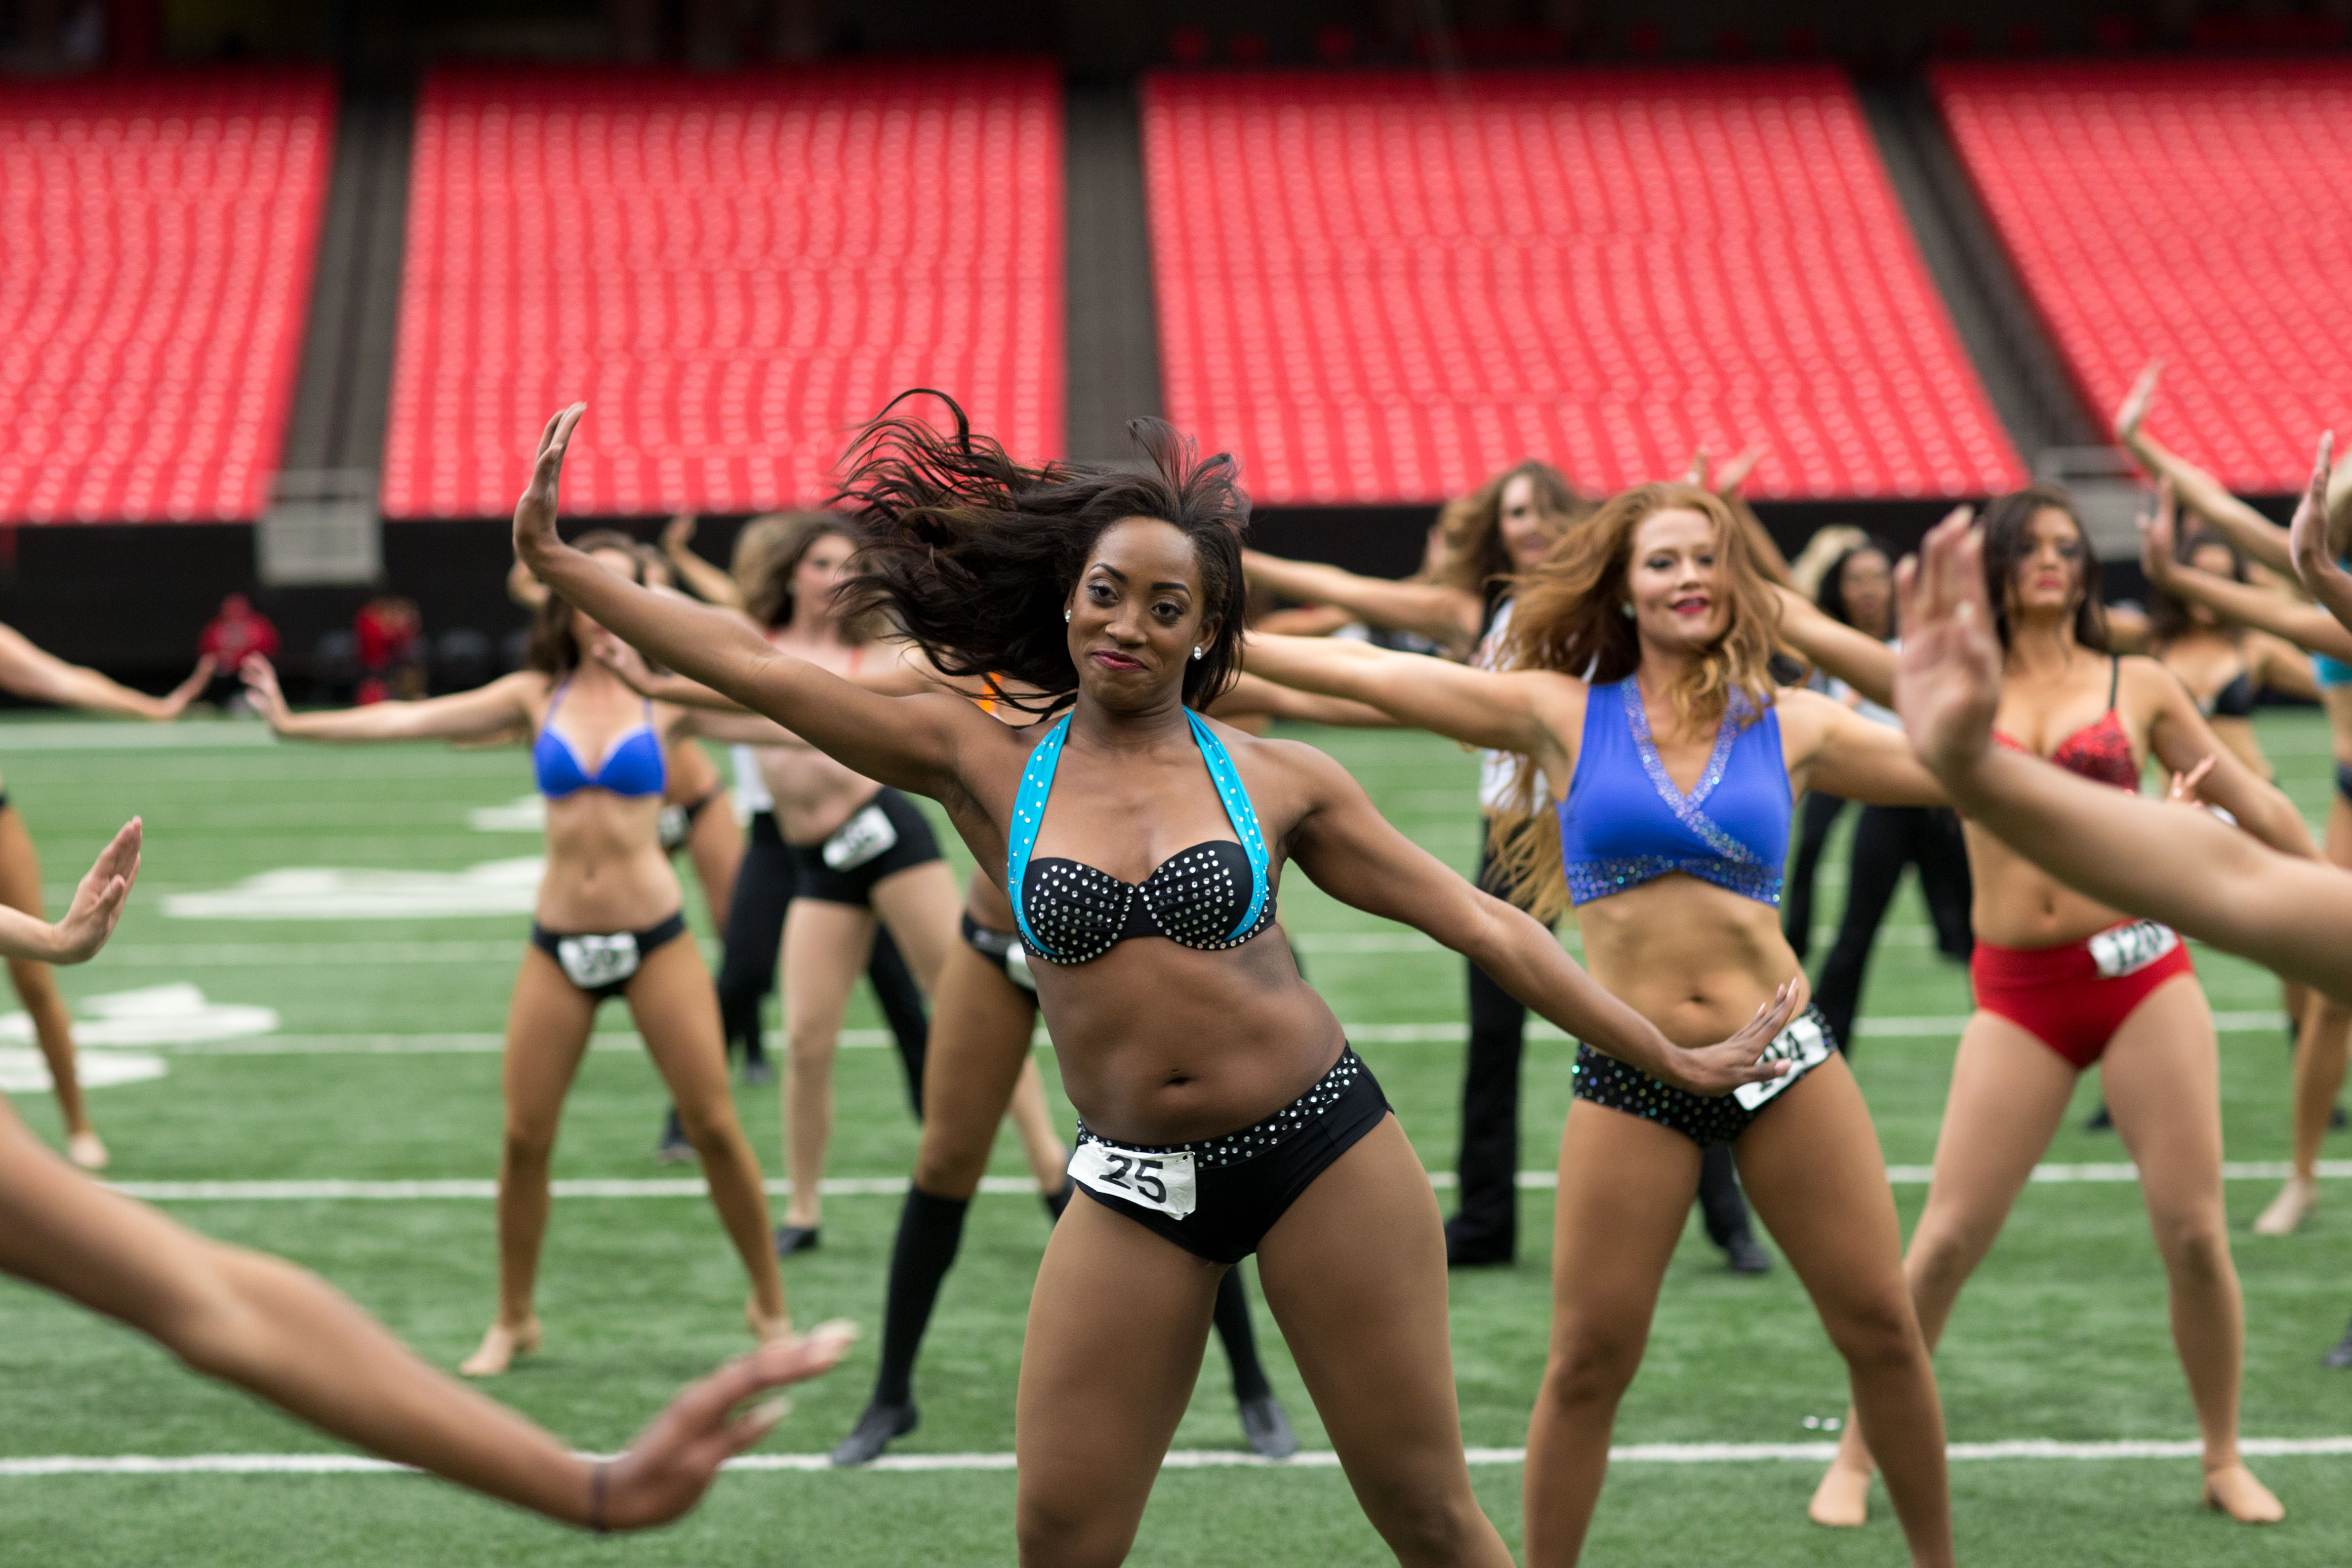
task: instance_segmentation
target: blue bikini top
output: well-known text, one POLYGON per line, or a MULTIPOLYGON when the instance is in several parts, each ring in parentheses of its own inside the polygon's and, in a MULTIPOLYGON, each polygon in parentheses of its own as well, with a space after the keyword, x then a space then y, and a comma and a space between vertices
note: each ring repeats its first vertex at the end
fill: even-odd
POLYGON ((1140 883, 1129 883, 1079 862, 1060 858, 1031 859, 1070 723, 1067 715, 1055 725, 1033 750, 1018 789, 1008 838, 1007 888, 1027 954, 1061 966, 1091 962, 1128 937, 1156 936, 1198 950, 1220 950, 1246 943, 1275 920, 1275 902, 1269 882, 1269 858, 1257 816, 1225 747, 1197 715, 1186 709, 1190 729, 1239 841, 1208 841, 1181 851, 1160 864, 1140 883))
POLYGON ((645 703, 645 719, 613 743, 593 774, 584 767, 572 742, 555 727, 555 720, 568 681, 556 688, 531 753, 539 790, 547 797, 560 799, 591 787, 625 797, 659 796, 667 784, 666 765, 659 738, 651 722, 651 702, 645 703))
POLYGON ((1561 849, 1571 904, 1581 904, 1671 873, 1682 873, 1766 904, 1778 904, 1793 802, 1776 710, 1769 708, 1742 723, 1755 710, 1738 694, 1721 723, 1706 767, 1687 796, 1675 785, 1659 756, 1635 679, 1591 687, 1576 767, 1568 798, 1558 805, 1561 849))

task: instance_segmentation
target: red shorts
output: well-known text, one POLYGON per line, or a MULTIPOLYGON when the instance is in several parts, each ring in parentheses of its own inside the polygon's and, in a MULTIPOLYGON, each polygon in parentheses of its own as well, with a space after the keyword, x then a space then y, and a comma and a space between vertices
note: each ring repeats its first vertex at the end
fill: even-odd
POLYGON ((2046 948, 2016 950, 1977 940, 1969 965, 1976 1007, 2024 1029, 2080 1071, 2096 1063, 2125 1019, 2157 988, 2176 976, 2196 974, 2187 948, 2170 929, 2152 921, 2129 921, 2078 942, 2046 948))

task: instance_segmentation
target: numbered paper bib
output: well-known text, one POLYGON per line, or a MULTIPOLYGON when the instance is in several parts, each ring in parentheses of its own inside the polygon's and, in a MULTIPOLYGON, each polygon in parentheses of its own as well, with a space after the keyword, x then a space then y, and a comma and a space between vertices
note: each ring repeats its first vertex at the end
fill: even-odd
POLYGON ((2179 936, 2170 927, 2151 920, 2143 919, 2105 930, 2089 938, 2087 947, 2102 977, 2115 978, 2131 974, 2168 955, 2179 944, 2179 936))
POLYGON ((589 935, 564 936, 557 941, 557 957, 568 977, 583 990, 593 990, 625 980, 635 974, 641 961, 635 936, 625 933, 615 935, 589 935))
POLYGON ((1793 1019, 1773 1040, 1759 1060, 1764 1061, 1787 1061, 1792 1064, 1789 1072, 1768 1081, 1740 1084, 1732 1092, 1742 1107, 1754 1111, 1787 1088, 1806 1071, 1826 1060, 1832 1048, 1826 1032, 1811 1016, 1801 1016, 1793 1019))
POLYGON ((1014 938, 1008 945, 1005 960, 1006 976, 1017 985, 1034 993, 1036 988, 1035 977, 1027 961, 1025 948, 1018 939, 1014 938))
POLYGON ((835 872, 845 872, 870 862, 894 847, 898 841, 898 831, 879 804, 872 803, 855 813, 822 844, 821 856, 825 865, 835 872))
POLYGON ((1090 1141, 1081 1143, 1074 1153, 1067 1171, 1072 1178, 1098 1193, 1148 1207, 1179 1219, 1192 1214, 1197 1205, 1194 1159, 1191 1153, 1142 1154, 1090 1141))

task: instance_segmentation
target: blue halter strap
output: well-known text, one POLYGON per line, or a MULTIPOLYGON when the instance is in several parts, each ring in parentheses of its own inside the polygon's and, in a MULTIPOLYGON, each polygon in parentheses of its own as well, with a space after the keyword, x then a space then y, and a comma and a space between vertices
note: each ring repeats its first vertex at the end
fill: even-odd
MULTIPOLYGON (((1008 835, 1006 886, 1024 946, 1051 959, 1052 951, 1034 937, 1027 921, 1023 889, 1071 720, 1067 715, 1055 724, 1033 750, 1018 789, 1008 835)), ((1265 905, 1269 883, 1269 856, 1256 814, 1227 748, 1198 714, 1185 709, 1192 734, 1253 873, 1250 904, 1228 936, 1228 941, 1250 929, 1265 905)))

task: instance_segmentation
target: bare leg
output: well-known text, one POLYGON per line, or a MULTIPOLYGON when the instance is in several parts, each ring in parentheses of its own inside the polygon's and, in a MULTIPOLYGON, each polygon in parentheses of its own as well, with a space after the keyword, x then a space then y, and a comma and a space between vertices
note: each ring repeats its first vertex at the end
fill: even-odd
POLYGON ((944 861, 932 861, 898 872, 875 883, 870 894, 873 912, 890 933, 919 985, 929 994, 936 996, 940 973, 950 947, 961 945, 957 927, 963 897, 944 861))
POLYGON ((1067 1149, 1054 1124, 1042 1084, 1042 1076, 1034 1057, 1025 1054, 1008 1113, 1023 1145, 1024 1150, 1041 1193, 1050 1195, 1061 1191, 1066 1182, 1067 1149))
POLYGON ((2352 1048, 2352 1010, 2324 994, 2313 993, 2301 1022, 2294 1056, 2292 1135, 2292 1174, 2275 1199, 2255 1221, 2253 1228, 2262 1235, 2289 1235, 2301 1227, 2316 1207, 2320 1194, 2316 1168, 2336 1103, 2345 1079, 2348 1048, 2352 1048))
POLYGON ((1834 1055, 1769 1104, 1734 1146, 1750 1199, 1811 1295, 1831 1338, 1847 1363, 1860 1432, 1875 1440, 1914 1564, 1948 1565, 1954 1562, 1943 1419, 1930 1362, 1904 1277, 1900 1228, 1871 1116, 1842 1055, 1834 1055))
MULTIPOLYGON (((1508 1552, 1473 1494, 1464 1454, 1447 1326, 1447 1283, 1441 1214, 1427 1176, 1393 1115, 1387 1117, 1315 1180, 1270 1231, 1258 1252, 1260 1282, 1364 1511, 1402 1564, 1510 1564, 1508 1552), (1379 1249, 1362 1244, 1368 1235, 1385 1239, 1379 1249)), ((1097 1207, 1083 1197, 1072 1208, 1097 1207)))
MULTIPOLYGON (((76 1164, 87 1169, 103 1169, 108 1163, 108 1152, 92 1129, 79 1079, 70 1014, 47 964, 11 958, 7 964, 10 978, 32 1021, 68 1138, 68 1154, 76 1164)), ((0 806, 0 904, 46 918, 40 869, 36 849, 17 810, 0 806)))
POLYGON ((1567 1568, 1577 1561, 1606 1474, 1613 1416, 1642 1360, 1659 1289, 1696 1189, 1702 1150, 1690 1139, 1642 1118, 1576 1099, 1563 1128, 1556 1207, 1552 1319, 1547 1364, 1530 1423, 1525 1480, 1525 1551, 1529 1568, 1567 1568))
POLYGON ((2168 1276, 2172 1333, 2200 1418, 2208 1503, 2245 1522, 2273 1522, 2284 1517, 2279 1501, 2244 1467, 2238 1447, 2238 1416, 2243 1340, 2243 1307, 2227 1237, 2221 1183, 2222 1136, 2219 1107, 2218 1044, 2203 993, 2193 977, 2183 976, 2165 983, 2140 1003, 2117 1031, 2103 1061, 2103 1082, 2120 1136, 2139 1169, 2143 1196, 2168 1276))
MULTIPOLYGON (((1933 1351, 1962 1287, 1991 1246, 2062 1117, 2076 1080, 2074 1066, 2024 1030, 1991 1014, 1979 1010, 1965 1027, 1957 1053, 1927 1203, 1903 1262, 1924 1342, 1933 1351)), ((1851 1410, 1836 1456, 1808 1511, 1816 1523, 1855 1526, 1864 1522, 1873 1457, 1861 1423, 1851 1410)))
MULTIPOLYGON (((1028 1041, 1037 1015, 1034 997, 1019 988, 991 961, 958 940, 944 956, 934 998, 934 1023, 925 1072, 925 1115, 913 1177, 914 1187, 934 1197, 964 1201, 978 1192, 998 1127, 1024 1077, 1036 1078, 1028 1041)), ((1056 1142, 1053 1184, 1057 1190, 1066 1156, 1056 1142)))
POLYGON ((789 1330, 784 1294, 769 1229, 769 1213, 759 1164, 737 1117, 729 1090, 724 1045, 713 984, 692 942, 677 939, 649 955, 628 986, 625 998, 651 1056, 676 1101, 683 1130, 698 1153, 710 1199, 748 1273, 752 1288, 752 1330, 761 1339, 779 1337, 789 1330))
POLYGON ((563 1103, 589 1040, 595 1002, 572 985, 554 960, 535 946, 526 948, 511 1001, 502 1072, 506 1121, 498 1186, 499 1302, 496 1319, 477 1352, 459 1366, 467 1376, 495 1375, 505 1372, 513 1355, 537 1348, 540 1329, 532 1307, 538 1263, 551 1209, 549 1167, 563 1103))
POLYGON ((782 947, 789 1062, 783 1083, 785 1138, 792 1186, 785 1217, 789 1225, 814 1228, 821 1222, 821 1188, 832 1124, 832 1080, 840 1029, 852 986, 865 968, 872 948, 874 916, 863 907, 797 897, 787 913, 782 947))
POLYGON ((714 935, 724 940, 732 903, 734 883, 746 851, 745 835, 733 812, 730 800, 723 798, 712 800, 695 820, 687 845, 711 918, 714 935))
POLYGON ((1025 1568, 1073 1568, 1120 1563, 1130 1546, 1154 1479, 1197 1379, 1220 1269, 1206 1263, 1133 1222, 1081 1196, 1053 1231, 1033 1293, 1019 1376, 1016 1428, 1018 1557, 1025 1568))

